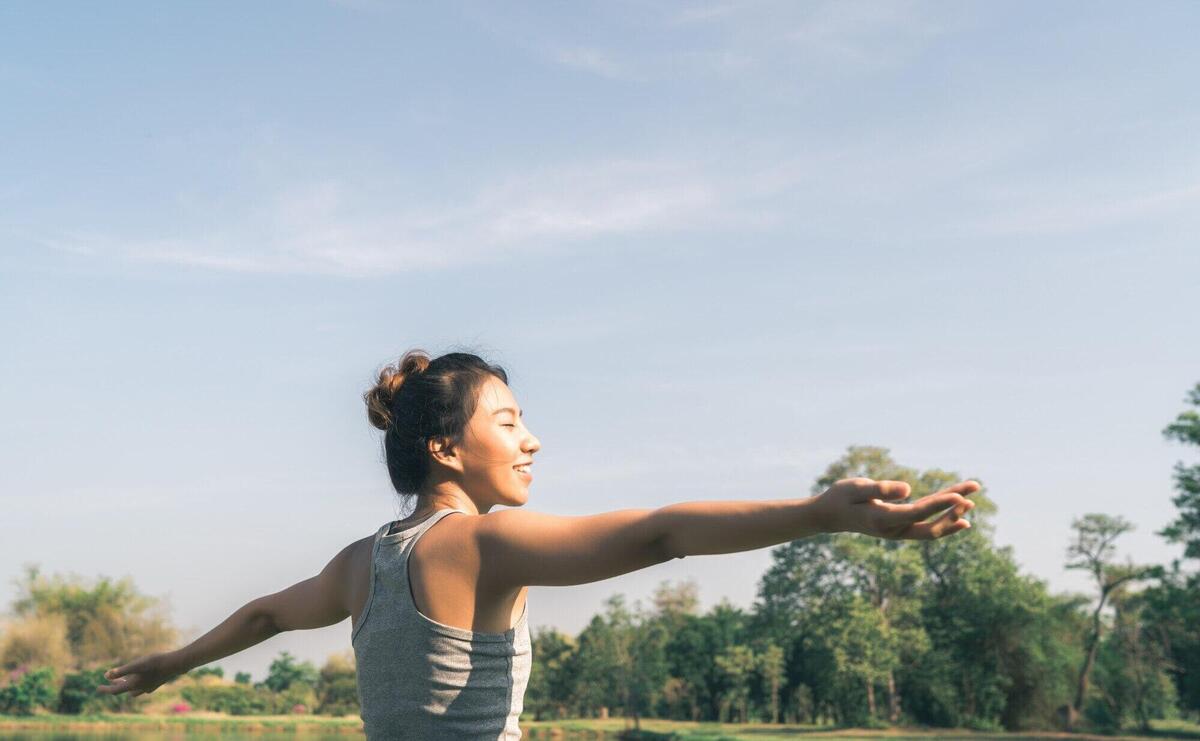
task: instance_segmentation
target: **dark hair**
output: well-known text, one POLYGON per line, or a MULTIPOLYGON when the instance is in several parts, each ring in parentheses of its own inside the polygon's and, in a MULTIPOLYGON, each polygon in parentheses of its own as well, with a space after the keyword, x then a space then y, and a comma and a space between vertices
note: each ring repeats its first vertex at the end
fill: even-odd
POLYGON ((503 368, 488 363, 474 353, 450 352, 432 360, 424 350, 414 349, 405 353, 397 363, 386 366, 380 371, 376 385, 364 394, 368 418, 375 427, 385 431, 383 444, 388 471, 394 488, 403 496, 417 496, 430 470, 429 440, 441 439, 453 446, 461 444, 466 427, 476 408, 478 389, 491 375, 507 383, 507 375, 503 368))

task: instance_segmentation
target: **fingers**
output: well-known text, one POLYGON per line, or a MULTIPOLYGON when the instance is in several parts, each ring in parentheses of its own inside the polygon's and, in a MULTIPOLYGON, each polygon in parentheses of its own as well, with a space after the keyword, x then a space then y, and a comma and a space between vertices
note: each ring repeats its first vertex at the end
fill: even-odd
POLYGON ((951 507, 960 508, 969 504, 973 507, 973 503, 966 499, 960 494, 952 492, 944 492, 930 495, 910 504, 897 504, 883 505, 888 508, 890 516, 914 522, 924 520, 941 511, 951 507))
POLYGON ((877 481, 863 477, 858 477, 837 482, 850 488, 852 492, 850 500, 855 503, 864 503, 874 499, 879 499, 883 501, 896 501, 906 499, 911 493, 911 487, 906 482, 885 480, 877 481))
POLYGON ((903 531, 899 537, 903 539, 926 540, 932 540, 940 538, 969 529, 971 525, 968 520, 960 518, 955 509, 946 512, 940 517, 933 521, 915 522, 903 531))
POLYGON ((980 490, 981 486, 978 482, 971 480, 966 480, 936 493, 958 493, 964 496, 967 496, 980 490))
MULTIPOLYGON (((96 690, 98 693, 112 695, 120 694, 129 691, 130 687, 134 680, 133 676, 110 679, 110 684, 98 686, 96 690)), ((106 678, 116 670, 110 670, 105 673, 106 678)), ((131 695, 139 694, 136 690, 131 695)))

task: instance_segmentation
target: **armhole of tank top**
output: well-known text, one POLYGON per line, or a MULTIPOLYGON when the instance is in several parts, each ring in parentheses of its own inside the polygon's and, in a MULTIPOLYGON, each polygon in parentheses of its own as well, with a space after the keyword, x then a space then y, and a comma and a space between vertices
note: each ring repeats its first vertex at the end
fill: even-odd
POLYGON ((405 585, 408 591, 409 602, 416 613, 427 620, 432 620, 427 614, 421 611, 416 602, 412 581, 410 567, 415 548, 420 539, 430 530, 451 513, 457 513, 468 514, 462 510, 449 508, 441 511, 447 513, 435 515, 436 520, 425 527, 416 535, 405 559, 404 567, 405 585))
POLYGON ((390 523, 381 527, 376 533, 372 543, 369 567, 369 583, 367 596, 358 620, 352 630, 351 641, 352 645, 367 619, 374 601, 376 577, 376 561, 381 539, 385 531, 390 525, 390 523))

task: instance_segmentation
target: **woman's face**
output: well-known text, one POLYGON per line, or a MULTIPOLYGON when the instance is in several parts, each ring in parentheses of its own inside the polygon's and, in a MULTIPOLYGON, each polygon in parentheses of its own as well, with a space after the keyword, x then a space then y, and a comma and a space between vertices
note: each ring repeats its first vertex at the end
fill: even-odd
POLYGON ((520 506, 528 500, 528 489, 532 479, 531 466, 534 452, 540 450, 540 441, 525 427, 521 417, 521 411, 509 387, 498 378, 491 376, 479 389, 476 409, 465 431, 460 450, 464 490, 486 497, 486 504, 499 504, 509 506, 520 506))

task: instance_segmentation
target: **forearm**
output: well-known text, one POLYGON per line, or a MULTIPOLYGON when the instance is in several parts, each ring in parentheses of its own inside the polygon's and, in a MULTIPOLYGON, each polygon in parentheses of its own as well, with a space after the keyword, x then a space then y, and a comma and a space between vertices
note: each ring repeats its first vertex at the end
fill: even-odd
POLYGON ((719 554, 754 550, 825 532, 824 514, 817 505, 817 496, 799 499, 719 501, 697 501, 674 504, 656 510, 655 514, 665 547, 671 558, 699 555, 719 554))
POLYGON ((180 674, 233 654, 259 643, 281 632, 269 613, 262 608, 261 600, 255 600, 240 608, 217 626, 185 647, 173 652, 173 661, 180 674))

